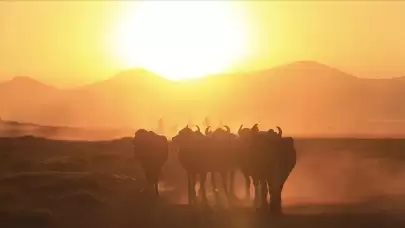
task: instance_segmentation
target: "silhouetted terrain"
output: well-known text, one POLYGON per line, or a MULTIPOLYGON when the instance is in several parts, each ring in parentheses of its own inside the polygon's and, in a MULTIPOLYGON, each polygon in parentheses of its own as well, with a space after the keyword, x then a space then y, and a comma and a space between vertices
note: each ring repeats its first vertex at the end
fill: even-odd
MULTIPOLYGON (((248 204, 241 203, 237 208, 224 210, 213 205, 212 211, 196 211, 186 206, 186 180, 184 171, 177 162, 177 153, 170 151, 169 161, 165 164, 160 185, 162 192, 162 200, 157 200, 149 189, 145 187, 141 170, 132 157, 131 138, 103 141, 72 141, 52 140, 27 136, 16 138, 0 138, 0 227, 189 227, 193 226, 210 227, 403 227, 405 223, 404 217, 405 209, 405 184, 403 183, 405 170, 405 140, 374 139, 297 139, 295 144, 298 152, 298 163, 287 183, 283 194, 286 216, 282 218, 262 217, 254 213, 248 204)), ((237 182, 238 186, 242 186, 240 177, 237 182)), ((240 197, 244 194, 239 192, 240 197)))
POLYGON ((57 89, 25 77, 18 77, 0 84, 0 114, 3 119, 47 125, 91 127, 129 127, 134 128, 153 127, 158 119, 163 117, 170 126, 180 123, 186 125, 185 121, 200 122, 206 115, 217 121, 224 120, 234 129, 239 127, 240 123, 253 124, 253 119, 266 128, 278 124, 292 135, 311 136, 327 135, 335 137, 359 137, 363 136, 378 137, 382 136, 403 137, 405 109, 402 103, 405 93, 405 81, 403 77, 388 79, 371 79, 359 78, 322 64, 309 61, 292 63, 258 72, 223 75, 215 75, 195 80, 175 82, 167 80, 144 70, 136 70, 124 71, 108 80, 71 89, 57 89))
POLYGON ((51 139, 76 140, 103 140, 115 138, 122 137, 126 135, 131 135, 134 131, 131 129, 104 128, 94 128, 90 129, 73 127, 57 126, 47 126, 29 123, 22 123, 14 121, 0 121, 0 137, 18 137, 30 135, 40 137, 51 139))

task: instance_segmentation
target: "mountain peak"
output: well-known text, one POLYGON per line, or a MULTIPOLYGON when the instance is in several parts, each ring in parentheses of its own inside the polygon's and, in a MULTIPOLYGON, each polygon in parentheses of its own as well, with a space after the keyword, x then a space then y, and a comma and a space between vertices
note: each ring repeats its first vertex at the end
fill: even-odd
POLYGON ((23 90, 26 89, 37 89, 42 90, 44 89, 51 90, 49 89, 53 90, 57 89, 53 87, 45 84, 34 79, 30 77, 26 76, 16 76, 11 79, 7 81, 0 83, 1 86, 10 88, 23 90))
POLYGON ((286 65, 279 66, 281 67, 288 68, 296 70, 323 70, 321 71, 326 70, 331 71, 329 70, 337 71, 341 71, 335 68, 319 62, 310 60, 303 60, 301 61, 297 61, 285 64, 286 65))
POLYGON ((163 83, 167 81, 164 78, 152 72, 142 68, 136 68, 134 69, 130 69, 122 71, 110 78, 105 80, 83 86, 82 88, 91 88, 103 91, 103 90, 107 90, 112 88, 120 90, 127 88, 133 89, 135 86, 139 89, 144 86, 148 85, 150 86, 154 86, 158 83, 163 83))
POLYGON ((326 65, 322 63, 315 60, 296 60, 298 61, 294 61, 286 64, 292 65, 295 64, 310 65, 319 65, 324 66, 326 65))
POLYGON ((316 76, 340 78, 357 78, 352 75, 342 71, 338 69, 316 61, 305 60, 303 61, 298 61, 278 66, 273 69, 276 74, 282 74, 280 73, 290 75, 310 76, 308 75, 316 76))
POLYGON ((142 68, 137 68, 133 69, 130 69, 123 71, 119 73, 114 77, 112 78, 118 78, 135 77, 145 77, 145 76, 162 79, 162 77, 146 69, 142 68))
POLYGON ((41 83, 37 81, 32 78, 31 78, 27 76, 17 76, 13 77, 10 81, 11 82, 24 82, 37 83, 41 83))

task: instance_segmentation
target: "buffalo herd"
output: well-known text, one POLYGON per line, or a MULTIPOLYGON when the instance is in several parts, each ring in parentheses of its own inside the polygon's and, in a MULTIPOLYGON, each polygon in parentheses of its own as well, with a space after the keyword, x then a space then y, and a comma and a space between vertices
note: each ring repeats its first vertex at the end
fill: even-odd
POLYGON ((277 126, 277 131, 271 129, 267 131, 260 131, 256 123, 252 128, 245 128, 241 125, 237 134, 233 134, 228 126, 224 126, 212 131, 207 127, 203 133, 197 125, 195 131, 187 125, 172 138, 171 142, 164 136, 142 129, 136 131, 133 141, 135 157, 142 167, 144 171, 146 179, 159 196, 158 181, 163 165, 168 160, 169 146, 171 151, 177 149, 179 162, 186 171, 188 178, 188 203, 194 206, 197 202, 197 194, 195 186, 199 181, 202 203, 207 204, 206 183, 208 173, 211 174, 212 187, 216 190, 215 173, 221 176, 224 191, 229 201, 235 197, 234 181, 235 172, 239 170, 243 174, 245 181, 245 196, 249 200, 251 181, 253 181, 254 191, 254 205, 259 209, 278 214, 282 213, 282 204, 281 195, 284 184, 296 164, 296 154, 293 137, 283 137, 281 128, 277 126), (266 202, 268 193, 270 198, 270 202, 266 202))

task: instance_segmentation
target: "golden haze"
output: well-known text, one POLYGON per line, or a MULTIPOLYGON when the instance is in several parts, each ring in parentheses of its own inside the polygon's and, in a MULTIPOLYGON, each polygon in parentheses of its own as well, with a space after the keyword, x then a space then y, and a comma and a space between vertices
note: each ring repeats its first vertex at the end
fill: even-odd
POLYGON ((223 1, 193 2, 176 2, 142 1, 124 11, 117 22, 117 28, 112 33, 112 55, 118 56, 127 68, 142 67, 159 74, 171 80, 180 80, 201 77, 209 74, 222 72, 246 54, 247 38, 248 34, 246 18, 240 18, 241 13, 229 4, 223 1))
MULTIPOLYGON (((239 123, 251 124, 254 120, 262 123, 266 128, 280 123, 287 131, 304 132, 311 128, 313 132, 324 132, 334 128, 337 132, 357 131, 351 124, 362 118, 365 123, 359 124, 362 132, 382 127, 373 125, 382 119, 396 122, 401 117, 402 109, 394 109, 403 95, 398 83, 386 81, 376 84, 365 79, 359 83, 356 79, 313 62, 305 62, 275 70, 270 68, 298 60, 315 60, 360 76, 378 78, 405 75, 405 40, 403 25, 405 4, 400 2, 329 2, 225 1, 189 2, 121 1, 54 1, 12 1, 0 3, 0 27, 3 33, 0 37, 0 81, 19 75, 28 76, 44 83, 67 89, 44 88, 26 80, 15 80, 13 85, 2 90, 1 117, 6 119, 47 124, 91 126, 105 125, 112 126, 155 126, 158 119, 162 117, 168 122, 182 124, 204 120, 204 116, 209 116, 218 123, 222 120, 236 128, 239 123), (207 74, 230 74, 226 76, 182 81, 167 81, 148 73, 128 70, 135 67, 141 67, 173 80, 201 77, 207 74), (347 96, 351 91, 361 91, 356 99, 347 96), (366 104, 370 99, 379 104, 377 108, 366 104), (272 69, 257 74, 240 72, 254 72, 259 69, 272 69), (351 110, 351 114, 341 117, 341 110, 351 110), (27 87, 33 86, 39 90, 21 89, 21 84, 27 87), (335 75, 324 81, 324 75, 335 75)), ((395 128, 399 133, 403 127, 397 124, 395 128)), ((384 125, 385 130, 392 125, 384 125)))
MULTIPOLYGON (((314 60, 328 64, 363 77, 391 77, 404 75, 405 47, 405 33, 402 27, 405 4, 399 1, 381 2, 372 1, 368 2, 309 2, 245 1, 210 1, 204 6, 202 2, 195 3, 203 10, 207 9, 206 22, 194 17, 204 13, 191 14, 191 22, 212 23, 225 8, 225 15, 233 14, 224 21, 219 20, 214 26, 234 24, 245 32, 246 42, 243 47, 245 53, 241 61, 234 62, 225 57, 226 61, 220 63, 221 67, 213 66, 213 68, 225 68, 226 63, 234 63, 228 67, 227 71, 262 69, 297 60, 314 60), (211 8, 219 4, 219 12, 211 8), (214 10, 214 18, 209 17, 214 10)), ((127 23, 131 23, 139 4, 143 2, 119 1, 7 1, 0 3, 0 25, 2 33, 0 40, 0 79, 6 79, 18 75, 26 75, 62 87, 69 87, 105 79, 128 67, 128 63, 137 58, 135 52, 123 61, 118 49, 110 50, 116 46, 116 30, 127 23)), ((177 14, 183 7, 193 8, 191 3, 180 1, 167 8, 177 14)), ((171 62, 174 57, 170 53, 164 56, 156 57, 160 65, 164 58, 169 58, 171 62)), ((212 36, 214 47, 224 42, 212 36)), ((241 37, 232 37, 228 43, 236 42, 241 37)), ((207 55, 213 51, 202 49, 197 49, 207 55)), ((183 22, 173 29, 183 29, 183 22)), ((199 25, 202 31, 213 31, 199 25)), ((175 39, 178 34, 174 34, 168 39, 175 39)), ((152 39, 163 39, 166 37, 153 37, 152 39)), ((151 59, 141 60, 150 63, 151 59)), ((191 41, 186 45, 195 45, 191 41)), ((216 58, 216 51, 211 58, 216 58)), ((154 34, 165 34, 158 31, 154 34)), ((171 15, 169 11, 163 15, 171 15)), ((167 21, 179 19, 175 17, 167 21)), ((190 28, 194 32, 198 28, 190 28)))

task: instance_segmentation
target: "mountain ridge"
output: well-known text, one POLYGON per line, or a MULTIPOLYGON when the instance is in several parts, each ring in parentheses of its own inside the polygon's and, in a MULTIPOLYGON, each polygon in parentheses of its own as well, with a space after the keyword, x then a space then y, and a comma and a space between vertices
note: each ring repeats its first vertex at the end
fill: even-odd
MULTIPOLYGON (((304 69, 306 68, 319 69, 323 69, 321 68, 337 71, 344 75, 359 79, 385 80, 397 79, 398 80, 405 80, 405 76, 401 76, 386 78, 376 78, 358 77, 334 67, 327 65, 317 61, 309 60, 300 60, 298 61, 290 62, 259 70, 243 72, 243 73, 236 72, 230 73, 220 73, 208 75, 205 77, 193 79, 187 81, 199 80, 212 77, 228 76, 241 75, 239 74, 248 75, 253 75, 267 73, 270 71, 274 71, 282 69, 291 67, 304 69)), ((126 78, 123 75, 130 73, 136 75, 148 74, 156 76, 156 78, 163 79, 163 81, 174 82, 156 74, 143 68, 134 68, 121 71, 106 79, 72 87, 71 88, 61 89, 59 90, 70 90, 74 89, 81 88, 105 82, 112 80, 116 80, 120 78, 126 78)), ((57 89, 59 89, 56 86, 45 83, 28 76, 15 76, 10 79, 2 81, 0 81, 0 85, 2 84, 19 81, 28 81, 57 89)))
POLYGON ((0 116, 4 119, 10 119, 21 122, 30 122, 43 125, 60 125, 76 127, 153 127, 162 116, 172 123, 181 123, 188 119, 203 120, 206 115, 216 119, 221 119, 235 127, 242 123, 250 124, 258 121, 265 127, 280 124, 289 132, 314 134, 369 133, 374 131, 380 134, 397 134, 405 131, 405 124, 392 125, 385 120, 405 120, 405 108, 400 104, 405 95, 405 81, 401 77, 390 79, 374 79, 360 78, 315 61, 298 61, 259 71, 248 73, 219 74, 183 82, 171 81, 143 69, 135 69, 123 71, 108 79, 70 89, 50 89, 44 84, 31 81, 27 78, 16 78, 10 82, 16 84, 33 85, 44 91, 34 92, 16 87, 7 91, 1 88, 8 83, 0 82, 0 116), (372 120, 383 120, 378 123, 372 120))

